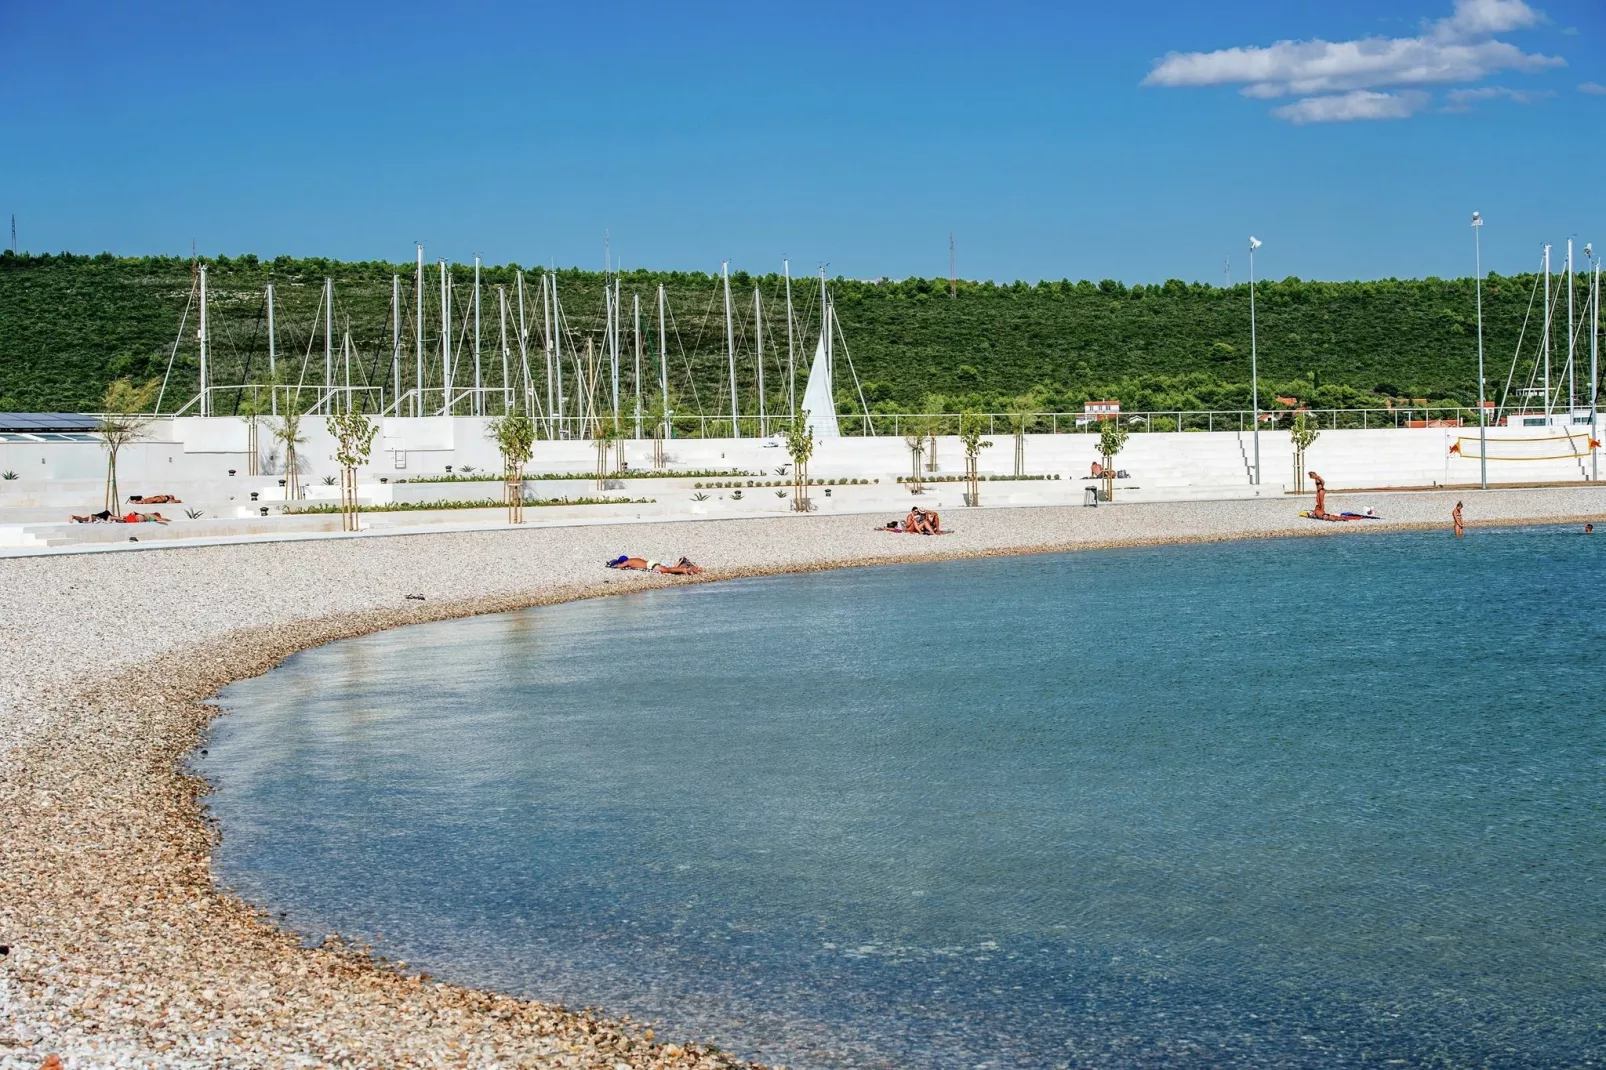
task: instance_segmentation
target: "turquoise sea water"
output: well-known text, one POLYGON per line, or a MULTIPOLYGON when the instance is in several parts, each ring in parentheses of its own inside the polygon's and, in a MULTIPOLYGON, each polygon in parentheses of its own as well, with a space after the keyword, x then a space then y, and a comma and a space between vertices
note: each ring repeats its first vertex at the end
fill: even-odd
POLYGON ((304 652, 265 677, 232 685, 200 770, 216 781, 220 879, 307 932, 379 937, 379 950, 443 978, 656 1020, 668 1036, 709 1038, 741 1054, 798 1067, 1310 1066, 1379 1064, 1573 1065, 1606 1060, 1606 740, 1602 709, 1606 536, 1540 528, 1234 543, 886 567, 673 589, 397 630, 304 652))

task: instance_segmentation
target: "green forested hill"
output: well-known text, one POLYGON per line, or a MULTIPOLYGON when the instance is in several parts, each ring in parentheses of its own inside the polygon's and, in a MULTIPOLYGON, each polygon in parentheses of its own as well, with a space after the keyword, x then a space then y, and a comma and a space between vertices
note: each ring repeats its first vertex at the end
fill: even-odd
MULTIPOLYGON (((1116 396, 1130 410, 1247 406, 1249 378, 1249 288, 1175 282, 1146 287, 1107 282, 963 283, 951 300, 946 279, 873 283, 838 279, 831 284, 851 358, 873 410, 992 408, 1029 392, 1043 408, 1072 409, 1091 396, 1116 396)), ((196 355, 194 311, 181 338, 179 327, 191 289, 192 263, 178 258, 0 255, 0 409, 91 409, 111 377, 161 377, 172 359, 173 381, 164 409, 194 394, 196 355)), ((1292 278, 1257 285, 1261 393, 1292 393, 1320 406, 1376 403, 1379 395, 1471 400, 1476 397, 1475 298, 1471 279, 1307 282, 1292 278)), ((323 329, 313 322, 326 275, 334 280, 336 340, 348 327, 359 357, 356 375, 389 382, 391 273, 403 276, 404 352, 412 353, 412 265, 244 257, 209 260, 214 384, 266 379, 263 287, 275 283, 279 356, 294 370, 311 351, 310 381, 322 378, 323 329)), ((650 368, 656 360, 656 288, 664 283, 673 319, 670 335, 671 389, 681 412, 728 410, 723 303, 718 277, 692 273, 632 272, 620 277, 628 324, 631 295, 640 294, 650 368)), ((785 321, 781 278, 733 275, 744 410, 753 406, 753 289, 764 293, 767 380, 773 409, 784 395, 785 321)), ((1532 294, 1533 277, 1489 277, 1483 290, 1489 379, 1503 383, 1532 294)), ((602 275, 570 270, 557 272, 569 348, 603 338, 602 275)), ((499 382, 497 284, 512 290, 516 266, 483 270, 483 333, 488 381, 499 382)), ((818 326, 818 281, 794 280, 801 364, 806 364, 818 326)), ((439 280, 431 264, 425 286, 426 352, 439 352, 439 280)), ((454 267, 454 335, 463 340, 473 268, 454 267)), ((528 316, 539 332, 539 271, 529 273, 528 316)), ((848 377, 838 373, 843 408, 857 407, 848 377)))

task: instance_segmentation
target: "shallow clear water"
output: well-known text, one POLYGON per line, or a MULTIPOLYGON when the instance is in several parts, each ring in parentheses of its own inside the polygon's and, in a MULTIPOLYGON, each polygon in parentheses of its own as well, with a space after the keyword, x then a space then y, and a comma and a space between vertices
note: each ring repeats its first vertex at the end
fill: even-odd
POLYGON ((1606 734, 1601 711, 1605 536, 1528 529, 1249 542, 887 567, 697 586, 401 629, 304 652, 267 676, 232 686, 200 770, 217 782, 221 880, 305 930, 379 937, 379 950, 441 977, 656 1020, 670 1036, 710 1038, 739 1053, 796 1066, 1345 1065, 1366 1061, 1574 1064, 1606 1057, 1606 734))

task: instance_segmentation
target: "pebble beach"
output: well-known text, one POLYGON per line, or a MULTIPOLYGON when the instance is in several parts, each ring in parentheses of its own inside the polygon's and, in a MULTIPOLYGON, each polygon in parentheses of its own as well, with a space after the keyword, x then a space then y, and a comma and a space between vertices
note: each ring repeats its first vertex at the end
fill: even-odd
POLYGON ((1327 524, 1297 517, 1310 499, 1287 497, 1066 508, 943 510, 944 537, 908 536, 875 529, 891 517, 844 515, 381 535, 0 558, 0 1068, 121 1066, 158 1067, 748 1067, 753 1065, 685 1037, 661 1038, 645 1023, 468 988, 412 972, 330 934, 293 934, 213 882, 209 860, 218 835, 205 810, 207 784, 186 772, 185 755, 204 743, 215 710, 206 703, 223 685, 266 672, 298 650, 386 628, 644 589, 765 574, 964 557, 1282 536, 1355 537, 1392 529, 1450 528, 1450 509, 1464 499, 1471 538, 1482 525, 1606 520, 1606 490, 1583 486, 1458 493, 1334 494, 1331 509, 1374 510, 1384 519, 1327 524), (668 560, 687 555, 707 570, 695 579, 609 571, 602 562, 623 553, 668 560))

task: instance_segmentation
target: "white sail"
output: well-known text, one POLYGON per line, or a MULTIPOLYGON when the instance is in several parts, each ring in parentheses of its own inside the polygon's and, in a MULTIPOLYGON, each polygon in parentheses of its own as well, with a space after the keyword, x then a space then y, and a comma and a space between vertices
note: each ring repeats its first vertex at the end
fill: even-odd
POLYGON ((825 337, 822 333, 809 374, 801 408, 807 415, 807 424, 815 439, 839 437, 838 423, 834 407, 834 390, 825 337))

